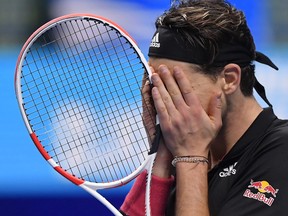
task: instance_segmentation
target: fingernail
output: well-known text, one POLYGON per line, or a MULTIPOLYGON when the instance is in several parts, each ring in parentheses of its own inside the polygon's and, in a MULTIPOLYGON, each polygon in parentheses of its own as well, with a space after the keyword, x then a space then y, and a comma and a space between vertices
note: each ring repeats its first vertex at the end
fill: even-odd
POLYGON ((174 69, 174 75, 176 75, 180 74, 180 68, 177 66, 175 66, 174 69))
POLYGON ((151 80, 152 78, 152 82, 156 82, 158 79, 157 75, 152 75, 151 80))
POLYGON ((159 95, 158 94, 158 89, 155 87, 153 87, 152 90, 152 94, 155 96, 159 95))
POLYGON ((162 65, 162 67, 161 65, 159 69, 161 73, 167 73, 168 72, 168 68, 166 66, 162 65))

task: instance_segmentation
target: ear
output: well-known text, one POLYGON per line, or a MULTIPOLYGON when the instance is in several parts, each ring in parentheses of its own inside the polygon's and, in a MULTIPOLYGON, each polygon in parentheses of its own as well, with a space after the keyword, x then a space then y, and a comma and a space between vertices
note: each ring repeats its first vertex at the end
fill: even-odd
POLYGON ((224 77, 225 83, 223 87, 225 94, 231 94, 233 93, 239 88, 241 79, 241 68, 236 64, 229 64, 225 66, 223 71, 224 73, 224 77))

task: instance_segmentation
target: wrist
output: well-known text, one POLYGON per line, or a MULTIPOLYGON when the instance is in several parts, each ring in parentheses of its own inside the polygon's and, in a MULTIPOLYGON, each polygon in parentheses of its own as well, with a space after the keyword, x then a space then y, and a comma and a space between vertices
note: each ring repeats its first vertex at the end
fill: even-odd
POLYGON ((171 161, 173 160, 173 156, 172 155, 168 150, 164 144, 162 140, 161 139, 157 153, 153 167, 153 175, 163 178, 169 178, 171 177, 173 166, 172 168, 171 161))
POLYGON ((164 159, 162 158, 156 157, 153 167, 153 172, 152 170, 153 175, 163 178, 169 178, 171 177, 172 169, 173 168, 171 164, 172 158, 167 159, 169 158, 164 159))
POLYGON ((198 156, 202 157, 209 158, 209 154, 210 150, 208 149, 201 150, 191 149, 184 148, 184 149, 179 150, 172 152, 173 158, 183 156, 198 156))
POLYGON ((175 156, 171 163, 175 168, 176 166, 176 164, 179 163, 201 164, 205 164, 209 166, 210 164, 209 160, 208 158, 204 156, 193 155, 189 155, 187 156, 175 156))

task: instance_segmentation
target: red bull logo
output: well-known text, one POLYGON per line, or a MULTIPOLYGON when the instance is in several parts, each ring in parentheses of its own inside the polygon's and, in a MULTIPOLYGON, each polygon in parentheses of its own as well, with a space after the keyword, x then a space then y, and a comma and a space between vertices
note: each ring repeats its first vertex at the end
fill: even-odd
POLYGON ((279 190, 280 189, 276 189, 266 181, 253 181, 251 178, 250 184, 246 190, 243 195, 244 197, 257 200, 269 206, 272 206, 273 203, 279 190), (252 188, 254 192, 251 191, 252 188), (266 195, 271 194, 268 196, 266 195), (256 194, 255 192, 256 190, 256 194))

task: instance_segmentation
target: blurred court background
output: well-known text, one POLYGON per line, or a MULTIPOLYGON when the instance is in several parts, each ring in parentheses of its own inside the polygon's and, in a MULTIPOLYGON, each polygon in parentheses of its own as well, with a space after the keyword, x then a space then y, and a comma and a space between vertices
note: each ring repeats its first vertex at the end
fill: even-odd
MULTIPOLYGON (((157 16, 169 7, 170 0, 0 0, 0 128, 0 215, 7 216, 13 215, 18 216, 71 215, 91 215, 108 216, 112 214, 96 200, 89 195, 60 176, 42 159, 29 137, 19 112, 14 91, 14 76, 15 64, 21 47, 31 33, 47 21, 58 16, 70 13, 93 13, 111 19, 126 29, 137 41, 142 51, 146 54, 154 28, 154 22, 157 16)), ((275 71, 266 66, 256 64, 258 78, 266 88, 268 97, 274 106, 275 112, 280 118, 288 118, 288 23, 287 2, 283 0, 230 0, 231 3, 245 12, 256 43, 257 49, 268 55, 281 70, 275 71)), ((103 192, 113 204, 119 207, 131 185, 128 185, 120 189, 115 189, 103 192)), ((261 104, 265 105, 261 100, 261 104)))

